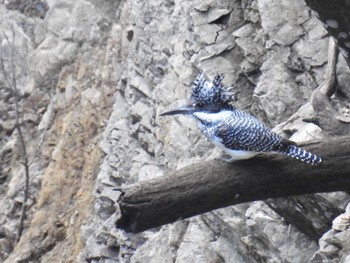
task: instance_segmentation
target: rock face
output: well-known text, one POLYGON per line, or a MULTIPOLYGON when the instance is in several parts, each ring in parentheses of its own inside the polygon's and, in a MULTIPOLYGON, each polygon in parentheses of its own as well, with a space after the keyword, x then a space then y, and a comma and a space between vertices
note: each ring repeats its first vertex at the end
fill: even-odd
MULTIPOLYGON (((313 15, 303 1, 248 0, 238 1, 227 0, 177 1, 95 1, 81 0, 17 1, 0 1, 0 43, 2 62, 0 83, 0 262, 288 262, 341 262, 350 262, 349 223, 349 195, 343 193, 321 194, 334 207, 347 210, 333 221, 333 227, 317 242, 297 228, 295 222, 288 222, 262 201, 225 208, 136 235, 127 234, 115 228, 114 224, 119 212, 114 204, 119 194, 113 188, 164 175, 169 171, 216 156, 220 154, 200 133, 194 121, 183 116, 173 118, 159 117, 159 113, 187 97, 194 77, 200 70, 211 78, 217 73, 225 74, 224 83, 234 86, 239 96, 237 107, 253 113, 272 127, 280 124, 276 130, 299 141, 322 138, 326 136, 318 126, 300 121, 313 112, 311 107, 301 107, 307 103, 313 90, 323 81, 327 60, 328 37, 320 22, 313 15), (18 136, 15 126, 15 99, 9 89, 14 86, 18 92, 20 115, 30 166, 29 196, 23 234, 16 243, 25 182, 18 136)), ((332 99, 336 103, 348 103, 350 91, 347 82, 349 71, 343 59, 338 59, 339 93, 332 99)))

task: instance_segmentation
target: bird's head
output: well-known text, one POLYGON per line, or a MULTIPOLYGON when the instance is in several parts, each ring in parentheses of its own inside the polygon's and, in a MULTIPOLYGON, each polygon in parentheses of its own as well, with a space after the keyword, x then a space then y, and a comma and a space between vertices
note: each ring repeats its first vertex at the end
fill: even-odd
POLYGON ((222 84, 222 80, 225 76, 217 74, 214 78, 212 82, 207 81, 203 73, 200 73, 196 78, 193 84, 191 95, 187 103, 183 106, 178 107, 168 111, 161 113, 160 116, 180 114, 192 114, 196 112, 208 112, 213 113, 218 112, 222 109, 228 107, 230 101, 236 101, 236 97, 232 87, 227 87, 222 84))

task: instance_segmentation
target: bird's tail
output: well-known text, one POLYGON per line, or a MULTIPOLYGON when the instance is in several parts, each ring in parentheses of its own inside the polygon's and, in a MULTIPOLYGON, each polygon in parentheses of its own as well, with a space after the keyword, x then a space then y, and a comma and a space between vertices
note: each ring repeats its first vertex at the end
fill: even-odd
POLYGON ((317 165, 322 162, 322 159, 316 155, 306 151, 294 145, 289 145, 284 153, 287 155, 299 160, 304 161, 302 162, 308 163, 312 165, 317 165))

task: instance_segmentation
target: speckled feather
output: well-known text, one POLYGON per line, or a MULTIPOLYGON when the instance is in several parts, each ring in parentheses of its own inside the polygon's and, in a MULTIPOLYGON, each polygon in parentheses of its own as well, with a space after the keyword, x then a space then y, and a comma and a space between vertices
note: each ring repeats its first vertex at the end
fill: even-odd
POLYGON ((281 150, 283 138, 272 131, 254 117, 242 111, 232 108, 228 112, 227 117, 217 122, 206 123, 208 125, 202 125, 202 132, 210 139, 220 139, 225 147, 232 149, 259 152, 272 151, 281 150))
POLYGON ((224 86, 222 83, 224 76, 219 74, 216 75, 211 83, 207 81, 203 73, 200 73, 194 81, 190 99, 190 101, 195 103, 202 102, 207 105, 211 104, 220 105, 227 105, 228 102, 236 100, 235 95, 233 91, 232 93, 233 87, 228 86, 224 86))
POLYGON ((199 122, 199 127, 209 140, 230 154, 237 151, 258 153, 259 152, 277 152, 285 154, 302 161, 308 163, 315 165, 321 162, 321 158, 296 146, 294 142, 285 139, 275 133, 256 118, 242 111, 236 109, 228 102, 234 99, 234 93, 227 93, 232 87, 225 87, 222 83, 223 75, 217 75, 211 84, 205 78, 203 74, 199 74, 194 82, 190 102, 193 106, 199 103, 203 104, 203 110, 192 114, 199 122), (225 96, 222 94, 229 94, 229 96, 225 96))

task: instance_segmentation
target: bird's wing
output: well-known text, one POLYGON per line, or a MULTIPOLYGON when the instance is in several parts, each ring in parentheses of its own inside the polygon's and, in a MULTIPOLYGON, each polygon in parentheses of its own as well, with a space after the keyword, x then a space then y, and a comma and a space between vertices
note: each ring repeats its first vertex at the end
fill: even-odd
POLYGON ((269 151, 279 151, 282 146, 282 137, 273 132, 257 119, 250 115, 244 113, 243 112, 244 116, 238 116, 234 115, 222 122, 218 124, 215 128, 214 134, 215 138, 214 139, 218 141, 226 147, 232 150, 239 150, 260 152, 269 151))

